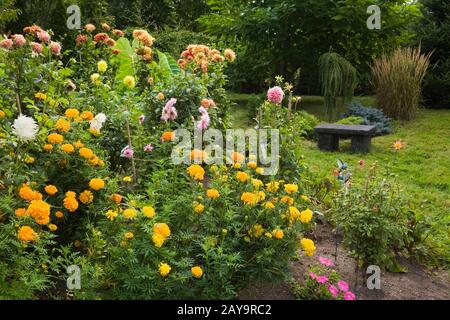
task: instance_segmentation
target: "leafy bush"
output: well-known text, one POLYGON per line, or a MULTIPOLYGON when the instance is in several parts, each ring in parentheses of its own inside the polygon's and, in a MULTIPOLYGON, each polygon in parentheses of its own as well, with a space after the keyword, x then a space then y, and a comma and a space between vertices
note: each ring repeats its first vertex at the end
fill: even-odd
POLYGON ((372 66, 373 80, 376 92, 378 107, 382 109, 386 115, 395 119, 410 120, 414 118, 420 103, 422 88, 422 82, 427 71, 429 65, 431 53, 426 54, 422 54, 420 48, 396 48, 392 54, 385 54, 380 58, 375 60, 372 66))
POLYGON ((336 124, 351 125, 360 125, 364 123, 365 121, 365 119, 359 116, 350 116, 348 117, 343 118, 335 123, 338 123, 336 124))
POLYGON ((348 107, 348 110, 343 116, 344 119, 349 117, 360 118, 364 120, 358 124, 369 125, 374 125, 376 128, 375 135, 382 135, 391 133, 391 120, 384 115, 383 111, 375 108, 369 107, 365 107, 357 101, 352 101, 348 107))

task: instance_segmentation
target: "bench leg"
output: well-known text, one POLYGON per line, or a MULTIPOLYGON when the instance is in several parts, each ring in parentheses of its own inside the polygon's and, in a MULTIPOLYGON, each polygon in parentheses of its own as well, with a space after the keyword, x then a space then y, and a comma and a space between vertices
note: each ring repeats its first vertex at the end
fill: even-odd
POLYGON ((318 141, 318 148, 322 150, 331 151, 337 151, 339 148, 339 136, 330 134, 319 134, 318 141))
POLYGON ((363 153, 369 152, 370 147, 371 143, 371 136, 353 136, 351 139, 351 150, 354 152, 365 152, 363 153))

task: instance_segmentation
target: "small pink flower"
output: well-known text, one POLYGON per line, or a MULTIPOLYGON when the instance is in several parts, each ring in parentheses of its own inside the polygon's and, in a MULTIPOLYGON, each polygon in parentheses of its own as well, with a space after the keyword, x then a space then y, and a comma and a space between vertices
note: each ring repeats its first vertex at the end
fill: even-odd
POLYGON ((37 54, 41 54, 43 51, 43 46, 39 43, 35 42, 31 42, 31 47, 33 52, 37 54))
POLYGON ((207 110, 202 105, 198 110, 201 115, 208 114, 207 110))
POLYGON ((331 285, 330 284, 328 288, 329 292, 334 296, 332 297, 336 297, 338 295, 339 291, 335 286, 331 285))
POLYGON ((348 286, 347 282, 346 282, 342 280, 341 280, 339 281, 338 282, 338 286, 341 291, 347 292, 349 290, 349 286, 348 286))
POLYGON ((268 101, 269 101, 276 104, 280 104, 282 101, 284 97, 284 93, 282 89, 278 86, 276 86, 271 88, 270 88, 267 93, 267 97, 268 101))
POLYGON ((319 262, 323 265, 331 267, 334 267, 335 265, 330 259, 323 257, 319 257, 319 262))
POLYGON ((205 114, 201 116, 201 120, 199 121, 197 125, 197 129, 202 130, 206 130, 210 123, 210 119, 208 114, 205 114))
POLYGON ((319 277, 313 272, 309 272, 309 276, 313 279, 317 279, 319 277))
POLYGON ((58 55, 60 54, 61 50, 61 45, 57 42, 53 42, 53 40, 50 44, 50 49, 53 54, 58 55))
POLYGON ((154 147, 153 148, 152 144, 148 144, 144 147, 144 151, 146 152, 150 152, 153 151, 154 147))
POLYGON ((317 277, 316 281, 321 284, 327 283, 329 279, 327 278, 329 277, 324 276, 320 276, 318 277, 317 277))
POLYGON ((175 98, 171 98, 166 104, 162 112, 161 120, 166 121, 171 120, 175 120, 177 117, 177 111, 175 107, 174 106, 177 101, 177 99, 175 98))
POLYGON ((344 300, 356 300, 356 297, 352 292, 348 291, 349 292, 345 292, 344 296, 344 300))
POLYGON ((6 49, 11 49, 13 45, 13 41, 10 39, 5 39, 1 41, 0 42, 0 47, 6 49))
POLYGON ((22 47, 26 42, 26 40, 24 36, 20 34, 15 34, 17 35, 13 35, 12 37, 16 46, 18 47, 22 47))
POLYGON ((134 151, 127 145, 126 147, 122 149, 121 153, 121 157, 124 157, 129 159, 133 157, 134 153, 134 151))
POLYGON ((50 40, 50 35, 45 31, 41 31, 36 34, 36 35, 38 39, 42 42, 44 42, 48 43, 50 40))
POLYGON ((142 125, 145 120, 145 115, 141 115, 140 117, 139 115, 139 121, 142 125))
POLYGON ((360 167, 363 167, 365 163, 365 161, 361 159, 360 161, 359 159, 359 163, 360 167))

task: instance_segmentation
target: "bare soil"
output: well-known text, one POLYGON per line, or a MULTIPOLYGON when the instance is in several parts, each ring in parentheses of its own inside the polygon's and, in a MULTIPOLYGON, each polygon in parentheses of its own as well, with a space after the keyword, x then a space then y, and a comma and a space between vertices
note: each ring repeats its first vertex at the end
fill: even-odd
MULTIPOLYGON (((352 290, 360 300, 450 300, 450 282, 449 271, 441 270, 428 270, 415 262, 404 259, 400 260, 401 265, 407 268, 408 272, 404 273, 393 273, 381 270, 381 290, 368 290, 366 283, 366 275, 362 270, 356 271, 356 263, 342 246, 338 245, 337 256, 335 260, 336 241, 330 226, 326 224, 319 224, 315 232, 316 254, 312 257, 302 256, 299 261, 292 261, 289 267, 291 275, 299 282, 303 283, 303 276, 309 265, 317 261, 317 257, 322 256, 335 261, 337 269, 343 278, 349 283, 352 290)), ((272 284, 252 284, 247 288, 239 293, 238 299, 247 300, 290 300, 295 299, 288 285, 283 282, 272 284)))

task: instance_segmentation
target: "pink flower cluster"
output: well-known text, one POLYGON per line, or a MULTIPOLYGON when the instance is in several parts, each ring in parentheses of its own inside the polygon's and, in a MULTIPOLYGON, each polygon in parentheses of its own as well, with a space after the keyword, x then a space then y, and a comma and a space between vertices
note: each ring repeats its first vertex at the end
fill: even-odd
POLYGON ((210 123, 210 118, 208 113, 206 109, 202 106, 198 109, 198 110, 201 115, 200 121, 199 121, 197 125, 197 129, 202 130, 203 130, 207 129, 210 123))
MULTIPOLYGON (((50 41, 51 37, 47 31, 41 29, 40 27, 35 26, 33 27, 26 27, 24 32, 29 33, 33 35, 35 41, 30 41, 30 46, 33 54, 42 54, 43 50, 43 43, 47 43, 49 48, 50 52, 56 55, 60 55, 62 48, 59 42, 50 41)), ((0 41, 0 48, 4 49, 9 50, 13 48, 20 48, 26 45, 27 39, 21 34, 13 34, 10 39, 4 39, 0 41)))
POLYGON ((122 149, 121 152, 121 157, 124 157, 130 159, 133 157, 134 153, 133 149, 128 145, 122 149))
POLYGON ((154 148, 152 144, 147 144, 144 148, 144 152, 152 152, 154 148))
POLYGON ((175 120, 177 117, 177 111, 175 107, 174 106, 177 101, 177 99, 173 98, 171 98, 166 104, 162 112, 161 120, 166 121, 171 120, 175 120))
POLYGON ((268 101, 273 103, 276 104, 281 104, 282 101, 284 97, 284 93, 281 87, 277 86, 270 88, 267 93, 267 97, 268 101))

